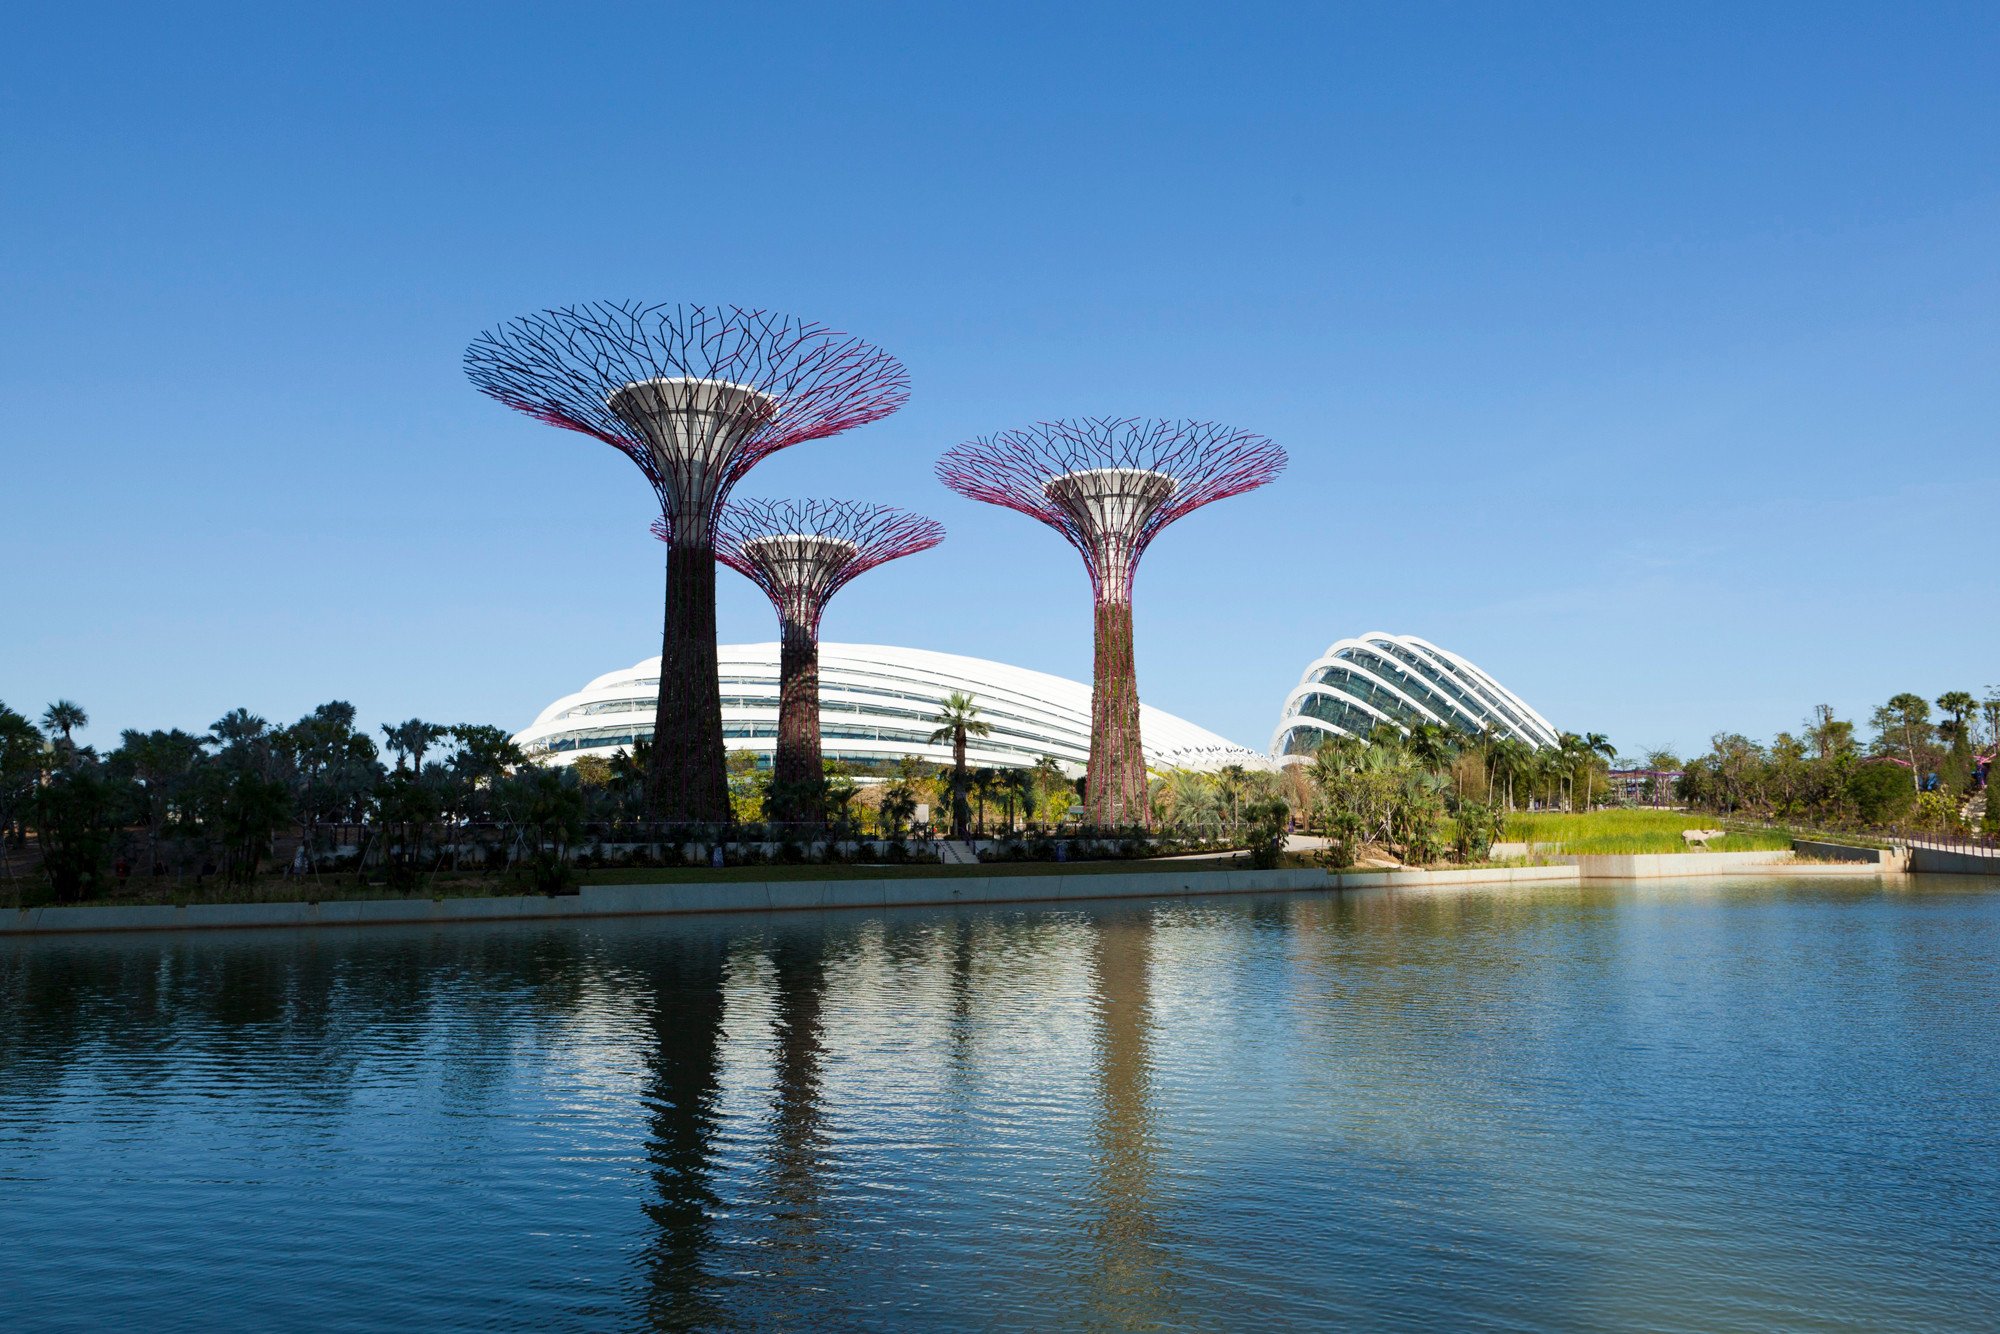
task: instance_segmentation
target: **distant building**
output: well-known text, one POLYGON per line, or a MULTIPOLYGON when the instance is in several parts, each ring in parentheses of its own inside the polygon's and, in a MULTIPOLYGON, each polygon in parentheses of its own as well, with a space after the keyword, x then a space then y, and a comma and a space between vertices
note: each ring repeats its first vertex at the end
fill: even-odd
POLYGON ((1365 738, 1381 723, 1404 727, 1415 722, 1432 722, 1472 736, 1489 729, 1539 748, 1557 745, 1560 734, 1546 719, 1469 660, 1416 637, 1376 632, 1334 643, 1306 669, 1298 686, 1287 697, 1270 745, 1273 756, 1310 755, 1329 735, 1365 738))
MULTIPOLYGON (((1027 767, 1050 755, 1073 776, 1081 772, 1090 751, 1090 687, 1079 682, 987 660, 902 647, 822 643, 819 660, 822 742, 825 757, 860 764, 895 762, 905 756, 949 764, 952 748, 928 741, 945 698, 955 690, 971 695, 992 735, 968 738, 967 761, 975 767, 1027 767)), ((658 658, 598 678, 551 704, 514 740, 526 750, 560 764, 584 755, 607 757, 652 735, 658 688, 658 658)), ((772 643, 720 645, 718 661, 725 743, 731 751, 750 751, 766 767, 776 746, 780 645, 772 643)), ((1268 758, 1149 705, 1140 706, 1145 760, 1150 768, 1269 767, 1268 758)))

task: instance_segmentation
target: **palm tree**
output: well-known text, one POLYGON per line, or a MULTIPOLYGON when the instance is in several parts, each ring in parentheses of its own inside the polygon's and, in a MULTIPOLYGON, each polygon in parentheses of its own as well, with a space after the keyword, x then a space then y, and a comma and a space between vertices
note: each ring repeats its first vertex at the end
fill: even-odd
POLYGON ((931 744, 949 743, 953 749, 953 836, 964 839, 970 812, 965 798, 967 782, 966 749, 968 736, 990 736, 990 726, 980 718, 972 697, 962 692, 954 691, 947 698, 932 721, 938 726, 928 739, 931 744))
POLYGON ((1440 773, 1456 755, 1457 750, 1452 731, 1434 722, 1419 721, 1411 724, 1402 742, 1404 751, 1427 772, 1434 775, 1440 773))
POLYGON ((1034 810, 1035 783, 1033 770, 1014 768, 1005 771, 1001 778, 1008 805, 1008 825, 1010 833, 1032 818, 1034 810), (1019 821, 1015 820, 1018 802, 1019 821))
POLYGON ((383 725, 381 729, 385 735, 387 747, 398 756, 397 769, 402 770, 406 757, 413 773, 421 772, 424 755, 432 745, 447 735, 448 728, 416 719, 411 719, 397 726, 383 725))
POLYGON ((984 817, 984 808, 986 800, 998 793, 998 775, 992 767, 982 767, 972 771, 970 778, 971 789, 977 804, 977 829, 982 838, 986 832, 984 817))
POLYGON ((1552 775, 1560 785, 1564 810, 1572 809, 1573 781, 1578 769, 1584 767, 1593 756, 1584 738, 1572 733, 1561 733, 1558 746, 1551 756, 1552 775))
POLYGON ((59 734, 61 748, 66 751, 73 748, 73 730, 88 726, 88 715, 80 705, 65 699, 60 699, 47 707, 42 717, 42 725, 45 730, 59 734))
POLYGON ((237 708, 229 712, 211 726, 210 733, 214 743, 221 749, 229 750, 264 738, 268 731, 268 721, 242 708, 237 708))
POLYGON ((1606 735, 1594 732, 1585 735, 1582 739, 1584 748, 1584 762, 1586 777, 1586 793, 1584 805, 1586 812, 1590 807, 1590 802, 1594 772, 1590 762, 1596 758, 1603 758, 1608 766, 1616 759, 1617 751, 1606 735))
POLYGON ((1227 801, 1229 818, 1232 825, 1238 822, 1241 801, 1248 779, 1248 773, 1241 765, 1232 764, 1223 767, 1217 772, 1216 779, 1220 794, 1227 801))
POLYGON ((1515 808, 1514 784, 1517 777, 1527 777, 1533 772, 1534 752, 1528 744, 1515 736, 1501 736, 1494 741, 1492 747, 1493 783, 1496 788, 1504 783, 1506 808, 1511 813, 1515 808))

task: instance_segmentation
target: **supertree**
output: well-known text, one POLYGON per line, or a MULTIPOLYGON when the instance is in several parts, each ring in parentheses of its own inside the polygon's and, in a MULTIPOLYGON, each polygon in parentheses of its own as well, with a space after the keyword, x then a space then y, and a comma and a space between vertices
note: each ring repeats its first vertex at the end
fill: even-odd
POLYGON ((646 794, 648 813, 655 820, 722 822, 730 817, 717 677, 715 603, 715 518, 733 486, 757 462, 779 449, 879 420, 908 401, 908 376, 898 360, 861 339, 782 315, 723 306, 592 303, 524 316, 480 335, 465 353, 466 373, 479 390, 541 421, 598 438, 630 456, 653 487, 669 532, 660 688, 646 794))
MULTIPOLYGON (((780 624, 780 689, 778 731, 772 774, 777 819, 795 821, 821 818, 823 779, 818 673, 819 629, 825 607, 835 593, 859 575, 889 561, 934 547, 944 538, 944 526, 931 519, 887 506, 823 500, 745 500, 725 505, 716 524, 716 553, 722 562, 756 583, 771 600, 780 624)), ((671 525, 656 520, 652 531, 660 540, 671 542, 671 525)))
POLYGON ((1280 474, 1287 460, 1282 449, 1264 437, 1206 422, 1098 418, 1041 424, 963 443, 948 451, 935 468, 940 481, 963 496, 1020 511, 1057 529, 1081 554, 1094 587, 1095 615, 1091 748, 1085 794, 1087 819, 1101 827, 1150 824, 1133 644, 1132 589, 1139 559, 1160 530, 1200 506, 1262 486, 1280 474))

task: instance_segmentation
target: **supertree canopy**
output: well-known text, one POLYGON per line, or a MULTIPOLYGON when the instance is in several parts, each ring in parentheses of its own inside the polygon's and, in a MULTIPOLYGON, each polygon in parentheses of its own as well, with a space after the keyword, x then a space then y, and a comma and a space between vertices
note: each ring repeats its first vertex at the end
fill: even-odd
MULTIPOLYGON (((891 507, 830 500, 777 501, 749 500, 726 505, 715 528, 718 559, 757 583, 772 601, 780 622, 780 706, 772 788, 777 819, 799 821, 819 819, 824 812, 818 669, 818 634, 823 611, 833 594, 855 577, 890 560, 935 547, 945 534, 937 521, 891 507)), ((671 527, 663 521, 654 525, 655 536, 671 541, 671 527)))
POLYGON ((779 449, 878 420, 901 407, 908 397, 908 376, 899 361, 863 340, 782 315, 725 306, 593 303, 524 316, 480 335, 465 353, 466 372, 479 390, 541 421, 596 437, 628 455, 656 491, 669 546, 660 689, 647 792, 648 812, 658 820, 721 822, 730 818, 716 664, 715 599, 715 520, 732 487, 758 461, 779 449))
POLYGON ((1018 510, 1057 529, 1082 554, 1095 594, 1095 654, 1092 695, 1092 738, 1085 797, 1087 819, 1101 827, 1149 824, 1132 631, 1132 588, 1140 556, 1164 527, 1203 505, 1256 488, 1276 478, 1286 463, 1284 451, 1265 437, 1205 422, 1099 418, 1043 424, 968 441, 947 452, 935 469, 941 482, 966 497, 1018 510))

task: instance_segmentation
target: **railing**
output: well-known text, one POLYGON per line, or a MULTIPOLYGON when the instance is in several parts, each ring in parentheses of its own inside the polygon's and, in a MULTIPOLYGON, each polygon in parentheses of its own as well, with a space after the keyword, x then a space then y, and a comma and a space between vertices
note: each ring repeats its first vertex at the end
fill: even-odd
POLYGON ((1925 830, 1904 825, 1862 826, 1839 829, 1817 829, 1780 821, 1750 819, 1734 816, 1719 816, 1722 825, 1787 833, 1798 839, 1838 843, 1858 839, 1895 844, 1977 852, 2000 853, 2000 836, 1982 832, 1925 830))

